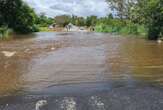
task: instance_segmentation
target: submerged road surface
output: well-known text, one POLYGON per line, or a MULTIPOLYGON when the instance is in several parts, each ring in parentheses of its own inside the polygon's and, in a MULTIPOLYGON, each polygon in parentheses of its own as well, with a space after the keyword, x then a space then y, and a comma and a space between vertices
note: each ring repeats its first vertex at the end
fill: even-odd
POLYGON ((148 41, 143 39, 130 38, 107 34, 81 32, 63 33, 43 32, 29 35, 15 35, 15 39, 8 41, 0 41, 0 110, 35 110, 36 103, 41 100, 46 100, 47 102, 46 106, 40 108, 40 110, 163 110, 163 44, 152 41, 148 41))

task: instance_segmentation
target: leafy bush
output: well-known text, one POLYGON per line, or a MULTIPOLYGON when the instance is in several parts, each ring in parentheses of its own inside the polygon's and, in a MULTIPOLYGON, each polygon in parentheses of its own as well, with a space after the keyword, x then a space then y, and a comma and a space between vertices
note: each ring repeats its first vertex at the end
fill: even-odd
POLYGON ((36 19, 35 24, 36 24, 40 27, 47 27, 52 24, 54 23, 54 19, 53 18, 49 18, 43 14, 41 14, 41 15, 36 17, 36 19))
POLYGON ((148 30, 148 39, 153 40, 155 40, 159 38, 160 36, 161 33, 162 35, 161 29, 163 26, 163 22, 162 24, 163 18, 163 0, 139 0, 136 4, 132 11, 134 14, 136 16, 134 20, 138 21, 138 23, 144 24, 148 30))
POLYGON ((10 38, 9 34, 10 36, 10 32, 11 34, 12 32, 13 31, 6 26, 2 26, 4 27, 0 27, 0 40, 5 39, 9 39, 10 38))
POLYGON ((146 32, 144 26, 139 25, 131 22, 131 21, 116 19, 105 19, 98 21, 98 22, 95 28, 96 31, 99 32, 113 33, 126 34, 141 35, 145 35, 146 32))
POLYGON ((28 33, 33 32, 34 28, 35 18, 36 20, 36 15, 33 9, 31 8, 21 0, 0 0, 0 20, 3 21, 0 25, 3 24, 8 25, 8 27, 13 29, 15 32, 22 33, 28 33))

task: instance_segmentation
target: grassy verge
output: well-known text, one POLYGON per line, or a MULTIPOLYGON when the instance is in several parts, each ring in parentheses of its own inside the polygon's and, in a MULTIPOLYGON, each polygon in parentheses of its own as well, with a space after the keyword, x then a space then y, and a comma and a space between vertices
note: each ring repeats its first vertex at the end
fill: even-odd
POLYGON ((42 32, 51 32, 53 30, 51 30, 47 27, 39 27, 39 31, 42 32))
POLYGON ((117 20, 111 20, 108 22, 100 22, 96 24, 95 29, 96 32, 112 33, 114 33, 122 35, 135 35, 139 37, 140 37, 140 36, 145 38, 147 34, 147 32, 144 26, 142 25, 140 25, 129 22, 117 20))

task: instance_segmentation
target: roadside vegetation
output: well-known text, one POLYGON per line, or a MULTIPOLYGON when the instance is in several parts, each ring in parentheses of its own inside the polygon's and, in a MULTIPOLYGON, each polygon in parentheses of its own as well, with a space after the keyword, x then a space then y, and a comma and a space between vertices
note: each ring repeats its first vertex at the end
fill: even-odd
POLYGON ((9 39, 9 35, 12 33, 12 29, 8 29, 10 28, 4 26, 0 27, 0 40, 7 39, 9 39))
POLYGON ((52 31, 48 28, 51 26, 60 27, 64 27, 70 23, 77 26, 81 27, 85 27, 88 29, 98 32, 112 33, 123 34, 130 34, 147 37, 147 38, 151 40, 155 40, 163 36, 163 0, 106 0, 107 3, 108 1, 108 6, 111 10, 112 8, 112 13, 111 13, 106 17, 99 18, 95 16, 89 16, 85 18, 84 17, 80 17, 73 15, 72 16, 66 15, 57 16, 54 18, 48 18, 43 12, 39 15, 37 15, 34 11, 34 10, 21 0, 0 0, 0 37, 1 39, 6 38, 8 39, 9 34, 13 32, 16 33, 27 34, 32 32, 45 31, 52 31))
POLYGON ((34 11, 26 4, 21 0, 0 0, 0 24, 1 30, 0 35, 1 33, 1 39, 2 37, 6 38, 8 36, 9 32, 10 28, 11 29, 15 32, 17 33, 21 33, 26 34, 26 33, 35 32, 37 30, 34 24, 35 22, 36 15, 34 11))
POLYGON ((40 31, 49 31, 48 27, 53 24, 54 24, 54 18, 50 18, 44 15, 46 14, 42 13, 41 14, 36 16, 35 24, 39 32, 40 31))
POLYGON ((33 32, 38 32, 40 28, 41 31, 41 27, 43 27, 47 26, 52 23, 52 20, 48 18, 42 14, 40 16, 35 13, 34 10, 21 0, 0 0, 0 38, 3 39, 7 39, 9 38, 9 34, 13 32, 15 33, 22 34, 27 34, 33 32))
MULTIPOLYGON (((112 10, 116 10, 115 12, 120 22, 127 21, 126 25, 124 26, 124 30, 126 27, 126 30, 130 32, 130 26, 132 27, 132 31, 136 32, 137 34, 137 31, 141 33, 147 32, 147 38, 150 40, 156 40, 161 37, 163 36, 163 0, 107 0, 107 1, 109 5, 112 10), (143 25, 144 29, 142 27, 143 25)), ((120 24, 121 26, 121 23, 120 24)), ((105 28, 104 29, 105 31, 105 28)), ((121 29, 120 30, 121 32, 121 29)))
POLYGON ((147 34, 147 30, 146 30, 144 25, 139 25, 141 24, 130 22, 132 21, 126 20, 115 19, 108 17, 104 18, 101 18, 97 23, 95 27, 95 31, 99 32, 110 33, 122 34, 126 35, 130 34, 135 35, 144 36, 144 38, 147 34))
POLYGON ((71 23, 76 26, 83 27, 85 27, 91 30, 93 30, 97 32, 111 33, 122 34, 126 35, 129 34, 138 35, 144 37, 147 35, 147 29, 146 29, 144 24, 134 23, 132 21, 125 19, 114 18, 112 14, 111 14, 106 17, 99 18, 95 16, 89 16, 85 18, 83 17, 72 16, 64 15, 55 17, 55 23, 61 26, 62 27, 64 27, 70 23, 71 23))
POLYGON ((65 15, 56 17, 55 19, 57 24, 61 24, 61 26, 65 26, 66 25, 70 22, 75 25, 78 26, 85 26, 91 28, 97 32, 113 33, 122 34, 132 34, 134 35, 147 37, 150 40, 156 40, 162 37, 163 35, 163 0, 106 0, 108 3, 109 8, 112 9, 112 13, 110 13, 107 17, 99 18, 95 17, 97 16, 90 16, 86 18, 74 16, 67 16, 65 15))

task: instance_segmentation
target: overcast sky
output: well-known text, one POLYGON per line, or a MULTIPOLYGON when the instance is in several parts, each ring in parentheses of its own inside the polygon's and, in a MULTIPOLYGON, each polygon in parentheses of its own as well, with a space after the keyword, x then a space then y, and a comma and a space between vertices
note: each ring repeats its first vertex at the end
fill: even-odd
POLYGON ((84 16, 95 15, 99 17, 105 16, 107 15, 109 11, 107 3, 106 4, 105 0, 23 0, 25 1, 32 7, 34 8, 37 13, 41 13, 42 12, 46 14, 47 16, 52 17, 56 16, 57 15, 69 14, 70 15, 84 16))

